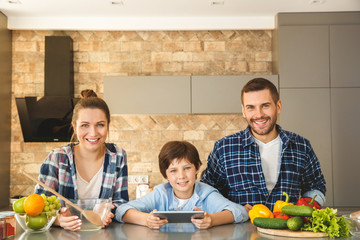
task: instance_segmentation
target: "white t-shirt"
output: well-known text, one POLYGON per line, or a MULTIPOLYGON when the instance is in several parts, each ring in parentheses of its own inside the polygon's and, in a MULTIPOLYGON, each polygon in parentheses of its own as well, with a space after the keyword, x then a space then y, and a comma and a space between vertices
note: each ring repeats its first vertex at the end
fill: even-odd
POLYGON ((277 181, 278 177, 278 171, 280 160, 281 144, 281 140, 279 134, 278 137, 271 141, 267 143, 262 142, 255 138, 255 142, 258 144, 261 158, 261 164, 265 179, 267 189, 268 189, 269 193, 271 192, 275 185, 277 181))
POLYGON ((85 181, 80 175, 78 171, 76 172, 77 177, 78 193, 78 197, 79 199, 92 198, 99 198, 101 188, 103 171, 103 165, 99 170, 93 177, 89 182, 85 181))
POLYGON ((189 200, 190 199, 178 199, 180 198, 175 197, 178 201, 178 206, 177 210, 180 211, 182 210, 185 205, 186 205, 189 200))

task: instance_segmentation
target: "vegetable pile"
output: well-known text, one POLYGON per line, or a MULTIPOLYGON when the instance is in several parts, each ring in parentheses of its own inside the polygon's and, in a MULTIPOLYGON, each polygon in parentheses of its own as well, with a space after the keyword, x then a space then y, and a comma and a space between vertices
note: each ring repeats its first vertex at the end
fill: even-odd
POLYGON ((320 209, 314 210, 314 211, 311 218, 308 218, 310 222, 305 224, 302 228, 301 230, 307 231, 320 232, 326 233, 329 237, 333 238, 340 237, 345 237, 349 236, 349 230, 347 226, 343 217, 338 217, 337 214, 337 210, 331 208, 327 208, 325 209, 320 209))
POLYGON ((265 206, 261 204, 254 205, 253 209, 249 211, 249 216, 253 224, 258 227, 274 229, 288 229, 294 231, 302 230, 303 231, 319 232, 327 234, 330 238, 345 237, 349 237, 349 229, 343 216, 337 216, 337 210, 331 208, 321 209, 321 206, 314 200, 316 196, 311 199, 309 198, 300 198, 296 206, 288 202, 289 196, 285 193, 282 195, 286 196, 286 201, 279 201, 275 204, 277 208, 274 207, 274 214, 265 206))

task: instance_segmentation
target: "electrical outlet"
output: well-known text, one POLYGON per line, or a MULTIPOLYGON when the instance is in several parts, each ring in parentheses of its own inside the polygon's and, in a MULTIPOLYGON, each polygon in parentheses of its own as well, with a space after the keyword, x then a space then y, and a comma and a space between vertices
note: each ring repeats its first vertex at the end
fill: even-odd
POLYGON ((128 184, 135 184, 148 183, 148 176, 146 175, 128 175, 128 184))

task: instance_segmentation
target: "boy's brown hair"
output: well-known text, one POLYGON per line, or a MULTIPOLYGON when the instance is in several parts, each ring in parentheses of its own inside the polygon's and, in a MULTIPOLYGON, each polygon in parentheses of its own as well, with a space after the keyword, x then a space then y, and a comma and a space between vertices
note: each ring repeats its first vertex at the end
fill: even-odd
POLYGON ((197 150, 194 145, 186 141, 170 141, 165 144, 161 149, 158 157, 159 161, 159 165, 160 171, 164 178, 167 178, 166 173, 166 171, 169 167, 173 160, 177 159, 178 160, 184 159, 195 165, 196 170, 200 170, 199 169, 201 165, 202 164, 197 150))

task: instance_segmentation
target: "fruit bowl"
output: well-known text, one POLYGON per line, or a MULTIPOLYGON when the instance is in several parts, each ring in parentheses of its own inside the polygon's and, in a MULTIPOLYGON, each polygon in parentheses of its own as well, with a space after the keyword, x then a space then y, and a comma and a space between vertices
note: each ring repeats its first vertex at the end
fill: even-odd
POLYGON ((15 213, 15 217, 20 226, 27 232, 42 232, 48 230, 54 222, 56 218, 58 212, 61 205, 59 201, 55 195, 48 197, 43 194, 40 195, 36 194, 32 194, 27 197, 23 197, 13 202, 13 209, 15 213))
MULTIPOLYGON (((111 199, 82 199, 77 201, 73 201, 77 206, 84 210, 90 210, 96 213, 100 216, 102 222, 105 222, 104 221, 108 215, 111 209, 112 203, 111 199)), ((76 209, 67 203, 66 206, 69 210, 72 215, 77 215, 82 222, 82 223, 80 231, 87 231, 98 230, 102 228, 102 226, 99 226, 95 225, 88 221, 88 219, 81 213, 76 209)))
MULTIPOLYGON (((18 223, 22 228, 24 231, 29 232, 42 232, 46 231, 51 227, 54 222, 56 218, 57 212, 54 213, 53 211, 50 212, 42 212, 38 214, 36 215, 38 216, 31 216, 26 213, 15 213, 15 217, 18 223)), ((30 215, 34 215, 36 214, 32 214, 30 215)))

